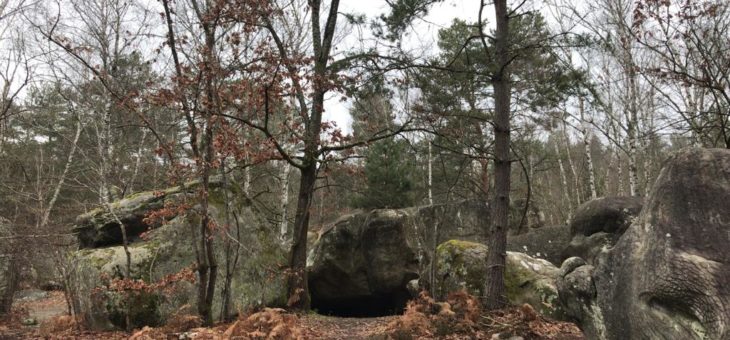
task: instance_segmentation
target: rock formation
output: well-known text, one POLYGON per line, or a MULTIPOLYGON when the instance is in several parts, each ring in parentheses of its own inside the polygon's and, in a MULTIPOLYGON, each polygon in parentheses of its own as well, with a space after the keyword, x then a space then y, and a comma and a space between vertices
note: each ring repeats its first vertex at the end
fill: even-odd
POLYGON ((570 230, 567 226, 562 225, 560 226, 548 226, 539 228, 531 229, 526 233, 518 235, 509 235, 507 239, 507 250, 510 251, 524 253, 535 258, 545 259, 558 267, 562 262, 565 250, 571 241, 570 230))
POLYGON ((589 201, 579 206, 569 224, 571 239, 569 244, 564 250, 561 257, 561 261, 574 256, 580 257, 592 264, 596 256, 605 249, 612 247, 628 228, 642 209, 643 200, 639 197, 604 197, 589 201))
POLYGON ((692 149, 681 150, 666 162, 637 220, 627 230, 612 249, 601 255, 592 266, 577 258, 570 258, 563 264, 558 284, 561 300, 567 311, 579 323, 589 339, 730 339, 730 253, 727 249, 730 239, 730 149, 692 149))
MULTIPOLYGON (((125 301, 116 292, 102 289, 109 279, 121 278, 126 271, 126 259, 116 218, 107 209, 101 208, 78 217, 76 229, 81 249, 75 253, 76 270, 73 282, 76 295, 76 305, 92 329, 126 328, 126 312, 132 327, 160 324, 181 308, 187 308, 195 314, 197 293, 195 283, 179 281, 171 291, 134 294, 131 300, 125 301)), ((224 284, 227 264, 232 270, 230 312, 255 306, 282 306, 286 301, 283 279, 277 271, 285 262, 285 250, 278 243, 274 226, 266 223, 249 201, 232 189, 228 191, 220 188, 220 182, 215 182, 210 195, 210 212, 217 226, 215 235, 216 255, 219 264, 217 285, 213 308, 215 318, 219 318, 222 308, 221 294, 224 284), (231 213, 226 220, 225 194, 229 196, 231 213), (237 249, 239 256, 226 257, 227 248, 232 255, 237 249), (227 229, 226 221, 231 221, 227 229)), ((128 227, 132 265, 130 278, 152 283, 196 264, 196 251, 193 245, 200 237, 197 232, 200 221, 195 201, 196 183, 190 183, 183 188, 176 187, 161 191, 140 193, 112 204, 115 214, 128 227), (144 217, 168 203, 168 207, 177 206, 184 200, 191 206, 186 212, 169 216, 166 223, 149 225, 144 217), (143 238, 138 234, 149 229, 147 236, 143 238)))
MULTIPOLYGON (((471 268, 479 265, 476 259, 482 252, 470 253, 468 249, 480 250, 485 247, 477 243, 485 243, 489 216, 486 204, 476 201, 465 201, 459 203, 395 210, 377 210, 345 216, 321 234, 309 256, 309 285, 314 308, 321 312, 342 315, 370 316, 400 313, 414 292, 424 288, 444 289, 453 286, 452 281, 444 280, 444 268, 452 264, 444 262, 453 249, 448 245, 459 244, 478 245, 465 250, 471 268)), ((511 253, 512 267, 516 273, 520 263, 539 264, 543 268, 553 267, 552 273, 557 274, 557 269, 546 261, 531 258, 523 254, 511 253)), ((526 290, 532 289, 532 282, 540 289, 544 286, 537 278, 545 273, 534 273, 515 280, 526 290)), ((519 302, 525 295, 516 293, 514 301, 519 302)), ((533 298, 530 302, 538 302, 539 298, 533 298)), ((480 293, 475 287, 471 292, 480 293)), ((557 256, 561 252, 555 251, 553 255, 557 256)), ((469 270, 479 276, 479 272, 469 270)))
MULTIPOLYGON (((555 281, 559 271, 557 267, 545 260, 533 258, 523 253, 507 251, 505 277, 505 284, 508 301, 514 305, 521 305, 527 302, 542 314, 556 318, 564 318, 558 304, 558 293, 555 281)), ((483 292, 486 274, 487 245, 465 241, 450 240, 438 246, 436 260, 437 265, 435 280, 433 284, 433 293, 436 298, 442 300, 451 292, 463 289, 475 296, 484 296, 483 292)))
POLYGON ((323 312, 345 315, 382 315, 400 312, 411 296, 406 288, 409 281, 426 276, 430 277, 435 269, 431 260, 439 244, 450 239, 472 240, 483 243, 486 239, 485 227, 489 216, 486 204, 478 201, 465 201, 458 203, 403 209, 384 209, 345 216, 322 233, 311 252, 308 260, 309 284, 313 307, 323 312), (356 310, 350 310, 352 306, 358 306, 356 310))

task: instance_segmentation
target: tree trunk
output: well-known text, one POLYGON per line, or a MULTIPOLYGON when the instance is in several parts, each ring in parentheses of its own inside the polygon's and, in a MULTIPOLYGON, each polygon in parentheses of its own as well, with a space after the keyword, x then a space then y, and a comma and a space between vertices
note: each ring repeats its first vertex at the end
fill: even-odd
POLYGON ((490 183, 489 172, 489 162, 486 158, 479 161, 480 165, 481 177, 480 175, 481 193, 484 198, 488 198, 489 192, 490 183))
POLYGON ((323 33, 320 26, 320 14, 321 0, 310 0, 309 4, 311 11, 311 27, 314 58, 314 77, 311 110, 308 118, 305 122, 304 155, 300 169, 301 175, 290 256, 290 272, 287 280, 288 300, 288 306, 295 310, 310 310, 310 301, 306 269, 307 239, 310 217, 310 211, 317 175, 317 162, 320 154, 322 115, 324 111, 324 97, 329 88, 327 66, 330 56, 338 16, 339 0, 331 0, 329 11, 323 33))
POLYGON ((620 151, 616 150, 615 155, 616 155, 617 169, 617 196, 621 196, 625 195, 624 188, 623 168, 622 164, 621 155, 620 151))
POLYGON ((580 98, 579 105, 582 128, 584 147, 585 156, 588 170, 588 176, 589 188, 591 195, 592 200, 597 198, 596 182, 594 166, 592 158, 591 149, 591 133, 590 126, 589 122, 585 120, 584 103, 583 98, 580 98))
POLYGON ((572 159, 571 148, 570 149, 571 143, 567 131, 567 125, 563 119, 563 134, 565 142, 566 152, 567 161, 570 168, 573 179, 573 183, 575 195, 575 199, 576 207, 580 205, 582 201, 581 192, 579 188, 579 183, 580 183, 574 163, 572 159))
POLYGON ((428 199, 429 205, 433 205, 432 183, 432 166, 433 162, 432 151, 432 144, 429 140, 428 143, 428 184, 427 182, 428 188, 428 199))
POLYGON ((569 191, 568 186, 567 176, 563 162, 560 153, 559 145, 556 139, 554 146, 558 163, 562 182, 562 186, 564 198, 568 205, 568 213, 565 217, 565 223, 567 224, 573 210, 572 200, 571 200, 569 191))
MULTIPOLYGON (((637 166, 638 140, 638 90, 636 81, 637 76, 632 54, 629 45, 625 49, 626 56, 625 65, 627 69, 627 74, 629 83, 628 94, 629 108, 628 106, 627 129, 629 144, 629 182, 630 196, 635 196, 639 195, 638 182, 638 170, 637 166)), ((626 41, 630 40, 627 35, 626 41)))
POLYGON ((223 183, 224 193, 224 197, 225 227, 229 237, 224 238, 225 252, 225 272, 223 290, 221 294, 221 312, 219 320, 224 323, 231 315, 231 289, 233 276, 237 268, 240 252, 240 227, 237 218, 231 208, 231 203, 227 170, 226 162, 226 158, 222 158, 220 170, 223 183), (236 231, 234 240, 229 231, 233 226, 235 221, 236 231))
POLYGON ((143 148, 146 143, 146 139, 148 131, 149 130, 145 128, 143 131, 140 142, 135 159, 135 166, 131 177, 128 183, 124 189, 123 197, 134 193, 134 184, 138 175, 141 163, 142 154, 143 148))
POLYGON ((214 250, 214 238, 212 233, 213 221, 211 221, 209 207, 210 179, 214 158, 214 112, 220 112, 220 107, 217 107, 218 100, 215 86, 213 82, 215 67, 218 63, 215 53, 216 43, 215 25, 211 25, 207 17, 208 13, 202 14, 198 9, 197 4, 194 0, 192 3, 197 12, 205 34, 205 50, 203 67, 201 71, 205 80, 204 86, 206 103, 202 111, 205 121, 202 143, 203 155, 202 164, 198 161, 200 168, 201 187, 200 200, 200 207, 201 220, 199 229, 201 237, 200 244, 201 250, 198 269, 200 278, 198 297, 198 311, 203 320, 204 325, 209 326, 213 324, 213 315, 212 310, 217 278, 217 270, 218 266, 214 250))
POLYGON ((280 238, 283 244, 286 244, 288 229, 288 212, 289 190, 289 177, 291 166, 288 162, 284 162, 283 166, 281 170, 281 190, 280 203, 282 207, 281 215, 280 230, 280 238))
POLYGON ((80 120, 78 120, 76 125, 76 129, 73 141, 67 159, 64 169, 55 188, 47 208, 46 208, 40 225, 42 229, 48 224, 53 207, 54 207, 69 171, 72 164, 82 130, 82 126, 80 120))
POLYGON ((627 125, 628 126, 629 142, 629 156, 628 154, 629 162, 628 170, 629 178, 629 196, 638 196, 638 185, 637 154, 637 141, 635 137, 636 133, 636 128, 634 122, 629 121, 627 125))
POLYGON ((316 178, 316 162, 313 161, 302 169, 297 204, 292 240, 292 244, 290 258, 290 272, 288 276, 288 306, 296 310, 308 310, 310 307, 310 301, 306 269, 307 241, 307 237, 310 215, 310 210, 316 178))
POLYGON ((506 231, 509 223, 510 181, 511 164, 510 159, 510 77, 507 70, 510 59, 508 46, 509 28, 509 17, 506 0, 494 0, 494 6, 496 18, 495 50, 497 62, 500 68, 493 78, 495 114, 494 123, 495 147, 495 192, 491 231, 488 244, 487 271, 485 291, 485 307, 490 310, 502 308, 506 305, 506 299, 504 278, 506 255, 506 231))

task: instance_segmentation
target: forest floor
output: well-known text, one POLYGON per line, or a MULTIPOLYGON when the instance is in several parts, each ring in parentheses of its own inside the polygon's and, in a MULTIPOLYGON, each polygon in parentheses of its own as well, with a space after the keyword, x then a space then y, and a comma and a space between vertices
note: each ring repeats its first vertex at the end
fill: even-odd
POLYGON ((369 318, 347 318, 317 315, 318 314, 310 314, 299 318, 301 325, 305 330, 305 334, 310 333, 320 339, 370 339, 377 338, 383 334, 389 323, 398 318, 398 316, 392 316, 369 318))
MULTIPOLYGON (((263 339, 267 338, 278 339, 384 339, 403 338, 403 331, 410 335, 404 338, 423 339, 495 339, 493 335, 499 332, 504 333, 506 328, 502 327, 509 324, 510 334, 522 335, 513 339, 584 339, 579 330, 572 324, 541 319, 526 321, 519 308, 508 309, 496 315, 492 314, 484 315, 485 320, 498 320, 491 327, 473 327, 470 331, 440 337, 428 333, 414 334, 418 330, 421 315, 407 312, 403 315, 366 318, 348 318, 320 315, 313 313, 294 315, 278 309, 266 309, 232 323, 220 324, 210 328, 196 328, 183 321, 175 327, 146 328, 132 332, 95 332, 79 330, 75 327, 71 317, 67 316, 67 306, 62 292, 47 292, 36 290, 25 290, 18 294, 10 315, 0 321, 0 340, 23 339, 75 339, 79 340, 98 339, 122 340, 191 339, 222 340, 234 338, 239 339, 263 339), (402 336, 395 333, 399 328, 402 336)), ((432 316, 428 316, 427 322, 439 322, 432 316)))

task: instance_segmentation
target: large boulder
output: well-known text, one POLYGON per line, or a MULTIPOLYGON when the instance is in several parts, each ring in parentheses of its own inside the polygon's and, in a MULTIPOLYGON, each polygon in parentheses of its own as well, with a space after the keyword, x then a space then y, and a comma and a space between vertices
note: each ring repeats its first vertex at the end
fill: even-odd
MULTIPOLYGON (((14 242, 7 240, 0 241, 0 316, 9 312, 13 301, 13 296, 17 287, 18 275, 18 270, 15 258, 15 254, 16 250, 11 247, 14 242)), ((13 236, 12 225, 9 220, 0 217, 0 238, 7 238, 13 236)))
POLYGON ((634 220, 641 210, 644 201, 637 197, 604 197, 589 201, 579 206, 569 224, 571 239, 569 244, 564 250, 561 261, 570 257, 576 256, 585 259, 588 263, 592 263, 598 254, 613 246, 634 220))
POLYGON ((340 221, 327 233, 321 238, 310 258, 309 275, 309 284, 313 307, 321 312, 355 316, 394 313, 403 306, 410 296, 406 288, 408 282, 418 277, 419 270, 417 245, 412 242, 418 238, 407 233, 415 231, 407 228, 409 216, 402 210, 376 210, 369 214, 358 214, 340 221))
MULTIPOLYGON (((159 227, 159 223, 149 224, 145 219, 150 212, 164 208, 166 202, 176 202, 184 195, 191 194, 190 188, 196 187, 197 181, 183 186, 178 186, 159 191, 140 192, 110 204, 113 214, 109 211, 110 209, 102 206, 77 217, 73 231, 77 236, 80 248, 97 248, 122 244, 122 234, 118 221, 124 223, 128 239, 133 241, 142 233, 152 228, 159 227)), ((220 186, 220 182, 214 180, 212 186, 216 187, 220 186)))
MULTIPOLYGON (((81 249, 74 254, 75 267, 73 281, 76 297, 75 303, 90 328, 100 330, 162 324, 174 314, 184 310, 195 313, 197 304, 197 283, 180 280, 168 289, 122 294, 109 288, 112 279, 124 277, 126 270, 126 254, 114 229, 119 227, 107 209, 99 209, 79 217, 77 228, 81 249)), ((230 268, 231 296, 228 307, 229 313, 258 306, 283 306, 286 302, 284 278, 278 271, 285 262, 285 251, 276 239, 275 226, 269 225, 247 198, 235 194, 236 190, 223 190, 217 181, 210 195, 209 213, 217 226, 214 238, 215 255, 218 265, 216 291, 213 303, 214 318, 218 319, 223 308, 221 297, 226 279, 226 267, 230 268), (231 213, 226 219, 225 194, 230 200, 229 208, 231 213)), ((162 191, 140 193, 130 198, 114 203, 113 207, 121 209, 117 217, 123 217, 122 222, 141 226, 130 230, 131 278, 149 283, 159 282, 170 275, 181 273, 196 264, 196 247, 200 239, 198 231, 200 221, 199 206, 196 202, 197 183, 190 183, 183 187, 177 187, 162 191), (168 211, 167 222, 150 225, 144 217, 163 206, 159 203, 167 204, 168 211), (173 208, 184 200, 190 209, 177 212, 173 208), (135 235, 141 230, 147 230, 147 236, 135 235)))
MULTIPOLYGON (((543 259, 537 259, 523 253, 507 251, 505 277, 505 285, 508 301, 514 305, 530 304, 543 314, 556 318, 562 318, 563 314, 559 307, 558 300, 558 293, 555 281, 559 271, 557 267, 543 259)), ((451 240, 438 246, 436 256, 436 276, 433 285, 433 293, 437 299, 443 299, 451 292, 463 289, 475 296, 484 296, 484 286, 486 278, 486 264, 488 247, 482 244, 465 241, 451 240)))
MULTIPOLYGON (((463 201, 455 203, 403 209, 385 209, 357 213, 343 217, 319 233, 308 258, 309 285, 313 307, 323 313, 357 316, 382 315, 401 312, 407 300, 420 289, 430 289, 437 276, 437 262, 433 260, 437 255, 437 247, 446 241, 455 240, 486 243, 490 217, 487 203, 479 201, 463 201)), ((527 239, 532 242, 513 243, 515 249, 520 251, 529 244, 529 250, 551 259, 558 258, 568 239, 567 228, 531 228, 529 233, 513 237, 526 237, 533 232, 544 236, 527 239)))
POLYGON ((524 253, 532 257, 544 259, 559 267, 562 262, 565 250, 568 246, 571 240, 570 229, 564 225, 559 226, 548 226, 534 229, 530 229, 527 233, 516 235, 509 235, 507 239, 507 250, 510 251, 524 253))
POLYGON ((489 220, 489 212, 485 203, 478 201, 465 201, 457 203, 404 209, 384 209, 345 216, 321 233, 308 258, 309 284, 313 307, 321 312, 343 315, 381 315, 401 312, 410 295, 406 287, 409 281, 432 274, 434 268, 432 259, 438 244, 451 239, 459 239, 480 242, 486 242, 486 226, 489 220))
POLYGON ((582 260, 571 258, 564 263, 559 281, 560 300, 569 302, 568 310, 590 339, 730 339, 730 254, 727 250, 730 237, 730 149, 692 149, 681 150, 668 160, 660 174, 637 221, 629 227, 613 248, 601 255, 594 265, 583 264, 582 260))

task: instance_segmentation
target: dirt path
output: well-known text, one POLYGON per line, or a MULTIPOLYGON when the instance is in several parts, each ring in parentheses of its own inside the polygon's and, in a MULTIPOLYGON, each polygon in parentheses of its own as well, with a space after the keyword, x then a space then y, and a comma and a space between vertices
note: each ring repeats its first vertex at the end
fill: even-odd
MULTIPOLYGON (((66 314, 66 304, 62 292, 47 292, 33 291, 24 293, 14 302, 12 314, 7 318, 0 320, 0 340, 11 339, 72 339, 79 340, 112 339, 119 340, 128 339, 130 335, 147 332, 149 336, 139 339, 155 339, 174 338, 224 340, 228 338, 225 333, 230 329, 233 335, 244 334, 272 334, 292 327, 306 339, 346 339, 383 340, 389 331, 387 325, 400 316, 393 316, 366 318, 348 318, 318 315, 313 313, 293 315, 283 318, 284 310, 267 309, 231 324, 221 324, 211 328, 187 328, 171 330, 161 327, 156 329, 147 328, 130 333, 122 332, 98 332, 78 330, 74 326, 73 322, 69 325, 60 323, 57 316, 66 314), (34 319, 36 324, 30 326, 27 319, 34 319), (61 329, 53 325, 67 326, 61 329)), ((528 306, 532 314, 525 312, 525 306, 510 308, 482 315, 491 320, 496 320, 494 325, 487 324, 465 333, 449 335, 447 339, 491 339, 494 332, 502 332, 528 335, 527 339, 555 338, 560 339, 583 339, 582 333, 572 324, 550 321, 534 316, 535 312, 528 306)), ((424 315, 425 320, 435 317, 424 315)))
MULTIPOLYGON (((27 339, 44 338, 39 335, 39 325, 45 321, 67 313, 65 300, 62 292, 47 292, 35 291, 21 291, 13 306, 14 314, 12 318, 0 323, 0 340, 11 339, 27 339), (24 325, 23 322, 28 319, 35 319, 36 325, 24 325)), ((300 316, 300 325, 305 331, 307 339, 371 339, 379 338, 377 334, 382 334, 386 325, 395 318, 395 316, 371 318, 344 318, 320 315, 311 313, 300 316)), ((101 336, 100 332, 99 333, 78 334, 72 338, 81 339, 92 339, 96 336, 101 336)), ((103 335, 117 338, 122 334, 114 332, 103 335)))
MULTIPOLYGON (((63 293, 59 291, 52 291, 50 292, 41 292, 45 295, 40 295, 37 297, 32 297, 25 299, 20 299, 14 303, 18 305, 27 310, 29 318, 35 319, 39 324, 54 317, 67 314, 67 305, 63 293)), ((35 291, 34 294, 38 294, 35 291)))
POLYGON ((314 338, 314 336, 319 339, 372 339, 381 338, 377 335, 383 334, 386 325, 397 317, 393 316, 370 318, 347 318, 326 316, 315 314, 308 314, 300 317, 301 325, 308 330, 308 338, 314 338))
POLYGON ((24 290, 16 293, 16 297, 14 301, 10 315, 0 322, 0 339, 22 339, 33 338, 37 331, 40 324, 57 316, 64 315, 67 313, 67 307, 63 293, 59 291, 24 290))

